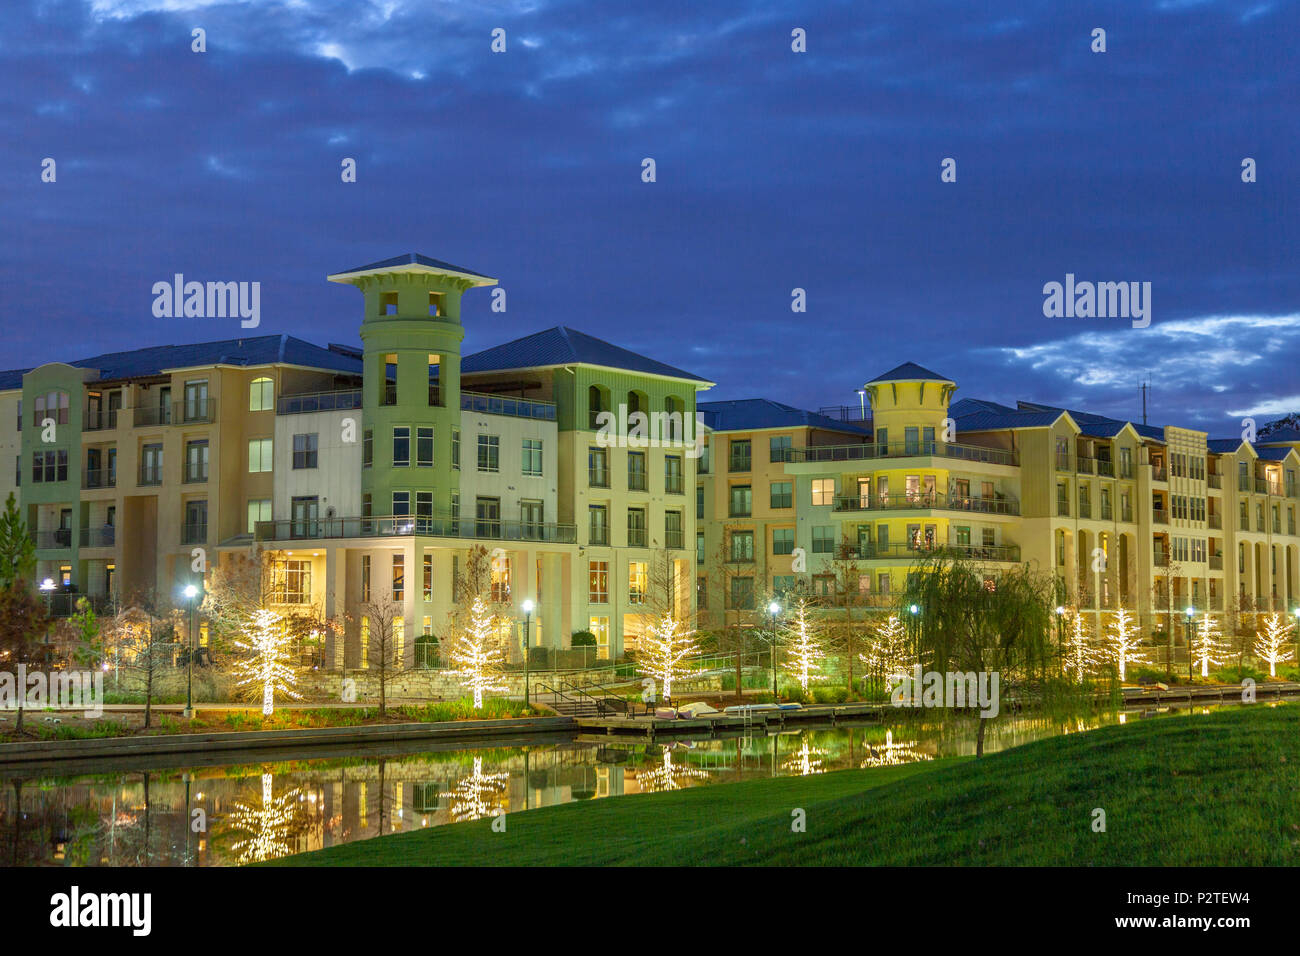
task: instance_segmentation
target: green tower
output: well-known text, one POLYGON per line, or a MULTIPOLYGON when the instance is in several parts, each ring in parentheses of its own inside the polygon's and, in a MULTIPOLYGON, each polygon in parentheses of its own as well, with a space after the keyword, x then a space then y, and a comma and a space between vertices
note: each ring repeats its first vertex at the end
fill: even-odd
POLYGON ((451 496, 459 487, 459 475, 453 467, 452 434, 460 425, 460 347, 465 333, 460 320, 461 295, 470 288, 496 285, 496 279, 450 264, 412 253, 327 276, 330 281, 356 285, 364 294, 364 316, 360 332, 363 343, 363 428, 369 444, 369 464, 363 468, 361 491, 374 516, 397 514, 448 516, 451 510, 451 496))

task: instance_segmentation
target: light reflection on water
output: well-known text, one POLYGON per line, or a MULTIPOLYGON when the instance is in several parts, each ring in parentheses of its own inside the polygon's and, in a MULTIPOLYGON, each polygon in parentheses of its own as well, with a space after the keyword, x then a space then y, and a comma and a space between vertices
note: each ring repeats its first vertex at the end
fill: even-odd
MULTIPOLYGON (((974 752, 974 721, 903 719, 885 725, 843 726, 746 737, 649 743, 643 740, 541 741, 533 746, 199 767, 61 777, 0 779, 0 863, 15 865, 98 866, 210 866, 255 862, 362 839, 545 806, 629 794, 658 792, 763 777, 818 774, 848 768, 887 766, 974 752)), ((1158 713, 1110 714, 1083 719, 1017 715, 997 720, 988 729, 984 748, 989 753, 1049 736, 1086 730, 1158 713)))

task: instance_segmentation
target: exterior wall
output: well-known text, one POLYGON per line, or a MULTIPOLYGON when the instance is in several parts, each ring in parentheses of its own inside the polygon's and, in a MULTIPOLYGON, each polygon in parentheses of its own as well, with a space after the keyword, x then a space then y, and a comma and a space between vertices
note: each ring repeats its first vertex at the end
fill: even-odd
MULTIPOLYGON (((331 508, 336 518, 355 517, 361 515, 361 493, 363 416, 360 409, 276 416, 274 421, 273 474, 273 496, 273 516, 276 521, 292 519, 291 502, 295 496, 317 496, 319 500, 319 516, 325 520, 331 508), (293 469, 293 437, 302 434, 315 434, 317 438, 317 467, 309 469, 293 469), (355 441, 343 441, 345 419, 352 419, 355 441)), ((262 497, 262 486, 247 482, 242 489, 246 498, 262 497)))

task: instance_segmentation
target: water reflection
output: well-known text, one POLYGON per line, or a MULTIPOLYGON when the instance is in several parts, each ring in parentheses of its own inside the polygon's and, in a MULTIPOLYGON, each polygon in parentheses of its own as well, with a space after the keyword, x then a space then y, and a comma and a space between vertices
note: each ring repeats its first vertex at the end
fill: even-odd
MULTIPOLYGON (((926 719, 924 714, 884 725, 848 726, 675 743, 612 739, 589 742, 556 739, 527 746, 226 765, 59 777, 0 779, 0 859, 12 865, 110 866, 191 866, 232 865, 267 860, 362 839, 545 806, 628 794, 652 793, 763 777, 818 774, 848 768, 888 766, 974 752, 975 721, 926 719)), ((1161 707, 1141 714, 1086 717, 1013 716, 998 720, 987 730, 986 751, 994 751, 1048 737, 1170 711, 1161 707)))

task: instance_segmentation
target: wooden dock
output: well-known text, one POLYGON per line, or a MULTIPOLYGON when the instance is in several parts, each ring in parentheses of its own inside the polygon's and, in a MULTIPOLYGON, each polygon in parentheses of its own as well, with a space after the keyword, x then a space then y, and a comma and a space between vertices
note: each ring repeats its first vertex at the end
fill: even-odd
POLYGON ((792 710, 756 710, 747 714, 733 713, 715 713, 692 718, 665 719, 652 716, 576 717, 580 737, 636 736, 650 738, 662 736, 677 737, 702 736, 729 736, 813 723, 829 726, 850 722, 861 723, 880 721, 891 706, 881 703, 848 703, 837 705, 815 705, 792 710))

